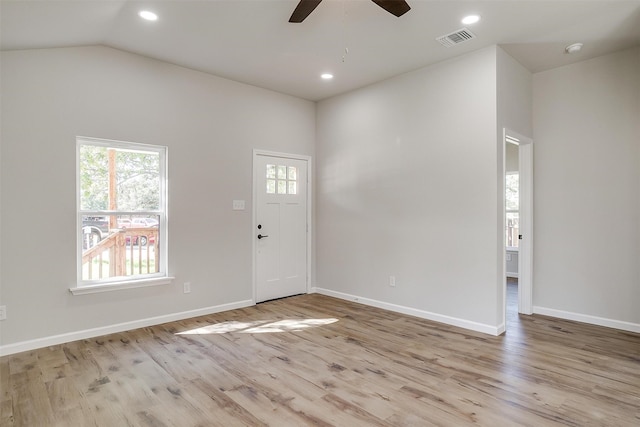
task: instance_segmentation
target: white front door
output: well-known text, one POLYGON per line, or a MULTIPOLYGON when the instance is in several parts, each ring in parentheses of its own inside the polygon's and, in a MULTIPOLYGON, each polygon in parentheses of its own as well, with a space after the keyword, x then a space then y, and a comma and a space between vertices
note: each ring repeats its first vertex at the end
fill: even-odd
POLYGON ((256 302, 289 296, 307 292, 307 185, 308 161, 304 159, 289 158, 255 153, 254 157, 255 213, 255 227, 254 231, 255 247, 256 302))

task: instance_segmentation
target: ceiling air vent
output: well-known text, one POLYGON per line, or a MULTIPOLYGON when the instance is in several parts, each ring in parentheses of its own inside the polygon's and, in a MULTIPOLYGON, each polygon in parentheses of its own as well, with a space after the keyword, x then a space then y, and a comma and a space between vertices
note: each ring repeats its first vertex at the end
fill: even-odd
POLYGON ((456 31, 446 35, 435 38, 439 43, 448 48, 472 39, 476 37, 471 31, 466 28, 463 28, 456 31))

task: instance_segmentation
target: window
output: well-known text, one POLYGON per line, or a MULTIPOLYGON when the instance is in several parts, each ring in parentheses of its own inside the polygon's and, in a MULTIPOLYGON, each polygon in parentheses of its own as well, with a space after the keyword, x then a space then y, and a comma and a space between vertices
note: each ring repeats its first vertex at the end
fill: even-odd
POLYGON ((519 232, 519 172, 511 172, 506 174, 506 180, 505 184, 506 192, 505 198, 506 202, 506 247, 518 247, 519 239, 518 240, 519 232))
POLYGON ((297 168, 292 166, 266 164, 266 190, 267 194, 288 194, 293 195, 297 194, 297 168))
POLYGON ((80 137, 77 140, 77 168, 78 288, 148 281, 149 284, 155 279, 167 278, 166 221, 166 163, 167 147, 80 137))

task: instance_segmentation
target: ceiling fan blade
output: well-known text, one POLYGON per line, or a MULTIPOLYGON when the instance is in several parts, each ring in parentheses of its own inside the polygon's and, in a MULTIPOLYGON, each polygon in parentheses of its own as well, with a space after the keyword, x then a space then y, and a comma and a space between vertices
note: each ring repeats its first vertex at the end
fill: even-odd
POLYGON ((290 23, 300 23, 305 20, 310 13, 315 9, 322 0, 300 0, 300 1, 293 12, 289 20, 290 23))
POLYGON ((407 2, 403 0, 371 0, 385 10, 397 17, 400 17, 411 9, 407 2))

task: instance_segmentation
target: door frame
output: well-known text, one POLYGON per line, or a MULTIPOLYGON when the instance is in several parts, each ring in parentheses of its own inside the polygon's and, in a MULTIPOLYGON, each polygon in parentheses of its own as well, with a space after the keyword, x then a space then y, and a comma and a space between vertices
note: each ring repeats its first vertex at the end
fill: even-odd
POLYGON ((257 149, 253 149, 252 160, 252 227, 251 231, 252 241, 252 280, 253 284, 252 289, 252 302, 256 305, 257 297, 257 266, 256 247, 257 241, 255 237, 257 226, 257 213, 258 205, 257 201, 258 193, 257 177, 255 173, 256 160, 258 156, 265 156, 305 161, 307 164, 307 194, 306 241, 306 276, 305 280, 306 288, 306 293, 309 293, 311 288, 312 248, 312 213, 313 209, 312 202, 312 158, 311 156, 257 149))
POLYGON ((502 228, 501 233, 502 251, 503 309, 503 324, 506 330, 506 295, 507 291, 506 278, 506 243, 505 239, 506 221, 506 209, 504 177, 506 173, 506 151, 507 137, 519 141, 518 155, 519 159, 519 215, 520 227, 519 232, 524 238, 519 241, 518 260, 518 313, 529 315, 533 313, 533 301, 532 297, 533 291, 533 140, 507 128, 503 128, 503 137, 502 200, 502 228))

